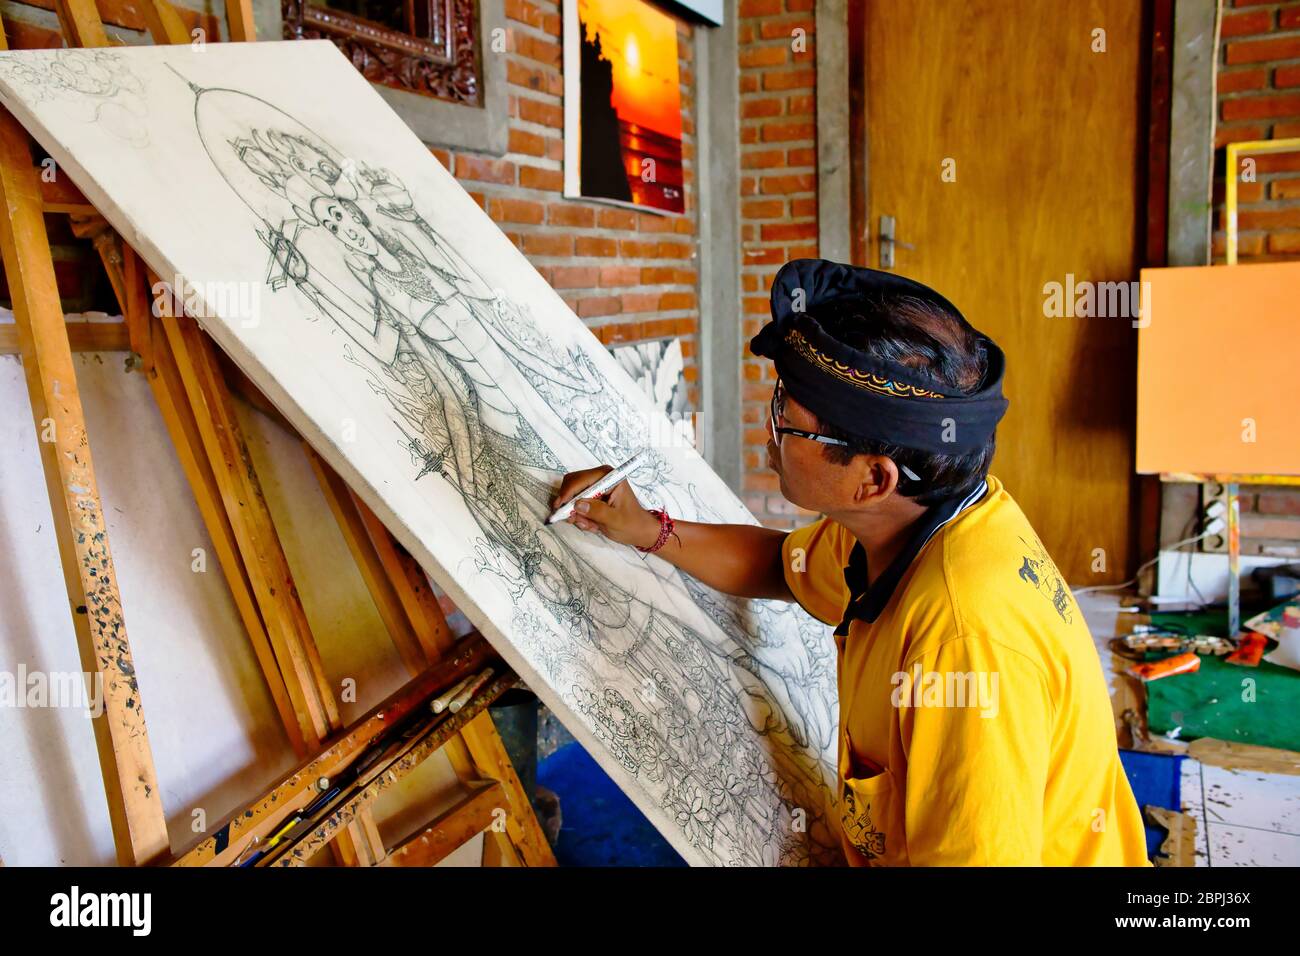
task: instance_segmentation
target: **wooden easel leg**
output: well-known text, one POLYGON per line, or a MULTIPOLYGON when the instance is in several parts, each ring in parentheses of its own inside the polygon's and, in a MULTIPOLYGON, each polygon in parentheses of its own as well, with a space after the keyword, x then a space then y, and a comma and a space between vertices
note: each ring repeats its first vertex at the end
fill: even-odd
MULTIPOLYGON (((439 658, 455 645, 442 611, 419 566, 397 542, 359 497, 352 493, 340 476, 304 442, 304 447, 370 593, 409 671, 414 675, 439 658)), ((505 843, 497 847, 503 859, 532 866, 555 865, 553 853, 489 714, 485 711, 443 747, 461 781, 467 784, 487 778, 498 782, 509 804, 506 819, 507 833, 487 832, 488 843, 505 843)))
POLYGON ((142 864, 169 852, 167 828, 148 739, 90 452, 79 394, 42 213, 39 183, 23 129, 7 111, 0 110, 0 193, 8 214, 0 218, 0 242, 20 339, 23 362, 83 669, 104 686, 87 690, 103 696, 103 708, 93 722, 119 863, 126 865, 142 864))

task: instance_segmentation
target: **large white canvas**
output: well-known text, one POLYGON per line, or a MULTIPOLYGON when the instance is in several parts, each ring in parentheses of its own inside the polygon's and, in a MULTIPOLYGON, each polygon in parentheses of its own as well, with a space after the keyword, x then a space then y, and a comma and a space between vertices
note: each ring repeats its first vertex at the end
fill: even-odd
POLYGON ((631 480, 641 500, 686 520, 754 524, 754 518, 692 448, 672 442, 670 424, 479 207, 329 42, 302 42, 15 52, 0 55, 0 98, 155 271, 182 284, 199 322, 369 505, 690 863, 736 865, 817 862, 838 858, 834 826, 835 658, 827 629, 792 604, 736 600, 707 588, 663 561, 565 525, 544 526, 549 499, 564 471, 620 461, 649 445, 654 452, 631 480))

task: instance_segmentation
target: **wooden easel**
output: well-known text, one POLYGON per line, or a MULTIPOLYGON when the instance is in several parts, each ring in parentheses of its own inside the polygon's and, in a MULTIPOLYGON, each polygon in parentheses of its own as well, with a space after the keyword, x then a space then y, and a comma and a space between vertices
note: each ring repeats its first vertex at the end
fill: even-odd
MULTIPOLYGON (((159 319, 148 295, 157 279, 71 183, 43 184, 33 164, 26 133, 7 111, 0 110, 0 186, 9 214, 0 218, 0 238, 36 427, 54 435, 40 446, 84 670, 104 674, 105 708, 94 726, 120 864, 163 862, 171 853, 113 569, 42 212, 67 212, 78 236, 93 239, 122 309, 137 366, 150 383, 290 742, 303 763, 269 791, 177 860, 180 865, 229 864, 253 838, 270 832, 308 781, 353 759, 382 724, 433 686, 429 674, 460 675, 470 658, 484 656, 481 638, 456 643, 422 569, 333 470, 302 443, 383 621, 413 681, 349 730, 343 725, 241 430, 226 377, 210 339, 180 310, 159 319)), ((382 788, 377 786, 325 823, 330 833, 311 848, 327 844, 344 865, 431 865, 498 819, 493 800, 505 805, 504 829, 490 828, 483 847, 485 865, 555 865, 554 857, 484 704, 466 710, 433 749, 443 749, 469 795, 390 853, 384 846, 368 806, 382 788)), ((70 46, 108 46, 109 40, 93 0, 56 0, 62 32, 70 46)), ((167 0, 142 0, 143 16, 155 43, 192 43, 186 23, 167 0)), ((231 40, 254 40, 250 0, 226 0, 231 40)), ((245 379, 240 389, 251 402, 289 426, 245 379)))

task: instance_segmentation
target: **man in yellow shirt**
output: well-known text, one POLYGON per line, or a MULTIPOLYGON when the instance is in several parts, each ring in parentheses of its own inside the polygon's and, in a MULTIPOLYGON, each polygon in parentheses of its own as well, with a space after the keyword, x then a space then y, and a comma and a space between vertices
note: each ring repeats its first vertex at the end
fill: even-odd
MULTIPOLYGON (((1147 865, 1142 819, 1121 765, 1101 666, 1082 613, 1022 511, 996 477, 988 475, 997 424, 1008 406, 1001 392, 1004 354, 937 292, 897 275, 817 260, 794 260, 780 270, 772 287, 772 320, 750 343, 754 354, 773 358, 778 376, 772 402, 768 456, 786 499, 825 517, 790 534, 756 526, 676 522, 643 510, 626 481, 602 498, 581 500, 571 522, 620 542, 651 550, 717 590, 746 597, 792 600, 835 629, 840 707, 839 802, 844 853, 853 865, 1147 865)), ((609 468, 567 474, 554 501, 567 502, 609 468)))

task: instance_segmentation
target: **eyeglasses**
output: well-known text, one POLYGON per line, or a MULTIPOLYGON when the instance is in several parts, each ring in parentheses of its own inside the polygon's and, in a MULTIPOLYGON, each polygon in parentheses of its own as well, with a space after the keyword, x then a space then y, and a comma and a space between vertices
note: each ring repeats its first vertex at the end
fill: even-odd
MULTIPOLYGON (((831 445, 848 446, 849 442, 821 434, 785 426, 777 422, 784 422, 783 414, 785 395, 779 376, 774 387, 770 408, 770 430, 775 444, 780 447, 782 435, 787 434, 831 445)), ((903 463, 895 462, 906 478, 918 482, 922 479, 903 463)))
POLYGON ((779 425, 777 421, 784 422, 783 414, 785 394, 781 386, 781 382, 778 377, 775 385, 771 402, 770 428, 774 443, 779 447, 781 443, 781 435, 788 434, 830 445, 848 446, 849 442, 821 434, 779 425))

